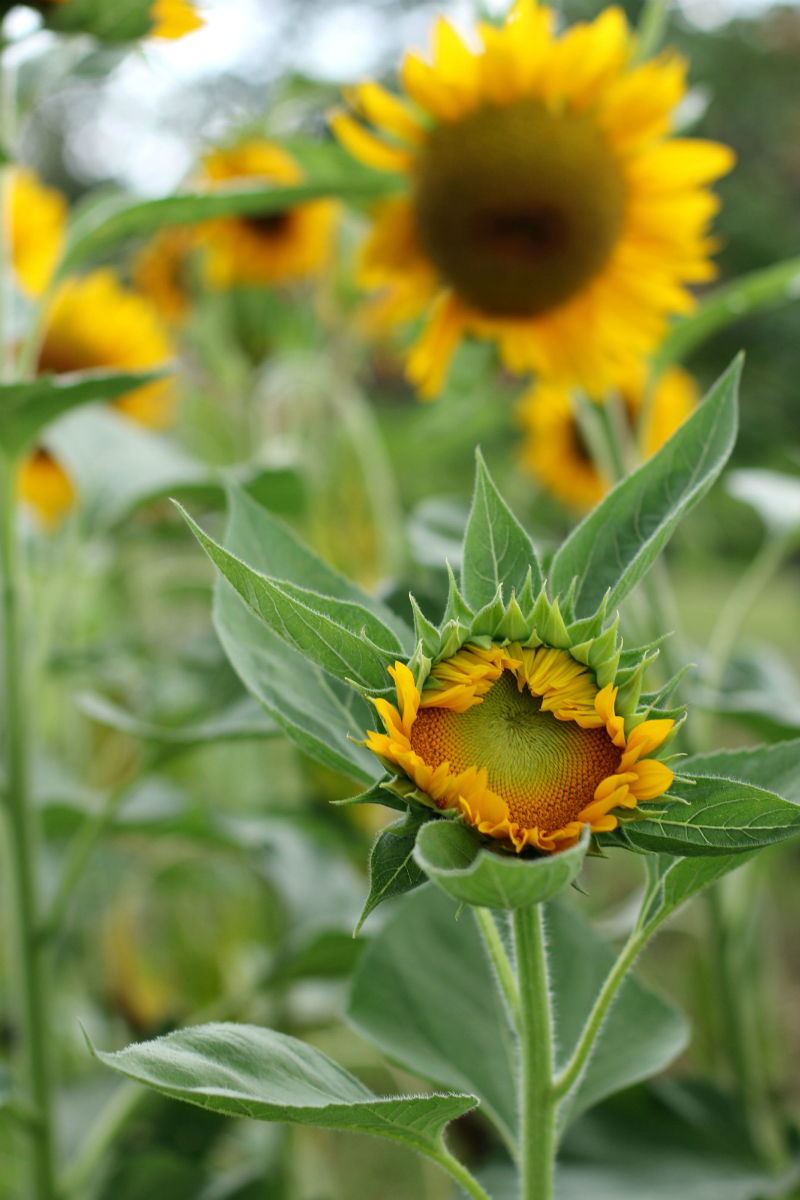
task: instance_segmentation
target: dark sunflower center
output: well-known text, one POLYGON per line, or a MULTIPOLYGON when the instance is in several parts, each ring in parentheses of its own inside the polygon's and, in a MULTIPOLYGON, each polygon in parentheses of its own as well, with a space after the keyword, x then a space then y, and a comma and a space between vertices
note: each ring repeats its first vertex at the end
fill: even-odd
POLYGON ((594 467, 594 460, 590 451, 579 424, 573 419, 570 426, 570 433, 572 445, 572 450, 575 458, 588 467, 594 467))
POLYGON ((411 731, 411 746, 432 768, 449 761, 451 773, 457 774, 472 766, 488 770, 488 786, 507 802, 512 820, 521 826, 549 832, 565 827, 593 798, 596 786, 617 770, 621 752, 614 746, 604 728, 584 731, 573 721, 560 722, 550 713, 541 711, 541 702, 525 689, 520 693, 514 673, 506 670, 479 704, 461 714, 438 708, 420 709, 411 731))
POLYGON ((279 237, 287 230, 291 217, 290 211, 277 211, 245 218, 244 223, 253 231, 263 236, 270 237, 279 237))
POLYGON ((587 284, 604 266, 621 230, 626 189, 618 164, 589 117, 549 113, 538 101, 524 100, 508 107, 483 107, 457 122, 442 125, 432 132, 418 160, 414 191, 415 217, 424 249, 449 284, 472 306, 496 316, 531 316, 560 305, 587 284))

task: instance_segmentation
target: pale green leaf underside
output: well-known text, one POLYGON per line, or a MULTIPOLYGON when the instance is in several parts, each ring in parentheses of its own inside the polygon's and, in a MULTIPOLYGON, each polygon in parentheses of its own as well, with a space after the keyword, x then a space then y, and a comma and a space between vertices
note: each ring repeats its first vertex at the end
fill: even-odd
POLYGON ((92 1052, 110 1068, 166 1095, 227 1115, 266 1121, 351 1130, 386 1137, 423 1150, 436 1150, 443 1129, 449 1122, 475 1106, 475 1097, 466 1095, 407 1096, 379 1098, 319 1050, 299 1040, 262 1027, 228 1024, 212 1024, 178 1031, 151 1042, 134 1044, 116 1053, 92 1052))
POLYGON ((435 821, 423 827, 417 840, 414 856, 421 869, 444 891, 457 900, 482 907, 510 909, 529 906, 549 899, 575 879, 582 865, 590 839, 587 826, 580 844, 559 854, 535 859, 525 859, 495 853, 483 846, 480 837, 469 827, 450 821, 435 821))
POLYGON ((572 533, 554 557, 549 576, 554 593, 565 593, 576 576, 575 617, 585 618, 597 611, 606 591, 610 589, 609 610, 613 610, 646 574, 683 517, 707 492, 726 463, 735 442, 738 421, 737 398, 742 359, 737 359, 712 388, 700 407, 652 458, 618 484, 572 533))

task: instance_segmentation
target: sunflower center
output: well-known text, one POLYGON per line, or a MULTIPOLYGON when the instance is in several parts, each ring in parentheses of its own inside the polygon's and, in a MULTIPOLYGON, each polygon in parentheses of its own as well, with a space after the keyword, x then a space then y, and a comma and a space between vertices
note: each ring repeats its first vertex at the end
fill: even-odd
POLYGON ((290 213, 286 211, 278 211, 244 218, 244 223, 253 231, 263 236, 270 237, 278 237, 285 233, 290 221, 290 213))
POLYGON ((448 283, 473 307, 496 316, 533 316, 561 304, 585 286, 604 266, 622 228, 626 190, 618 164, 589 117, 565 113, 553 114, 536 100, 523 100, 506 107, 482 107, 459 121, 442 125, 431 133, 419 157, 414 192, 416 220, 423 247, 448 283))
POLYGON ((506 800, 512 821, 524 828, 536 828, 547 833, 564 827, 592 801, 597 784, 618 769, 621 752, 611 741, 605 729, 582 729, 573 721, 560 722, 549 712, 541 712, 541 702, 526 689, 519 691, 515 675, 507 669, 478 705, 461 714, 445 708, 421 708, 411 729, 411 747, 434 769, 447 760, 454 775, 472 766, 487 769, 489 788, 506 800))

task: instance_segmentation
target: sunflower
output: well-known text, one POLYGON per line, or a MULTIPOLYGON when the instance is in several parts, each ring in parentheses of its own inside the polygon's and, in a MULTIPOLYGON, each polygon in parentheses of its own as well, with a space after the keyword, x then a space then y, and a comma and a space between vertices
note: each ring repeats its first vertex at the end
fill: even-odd
POLYGON ((485 835, 508 842, 520 853, 527 845, 548 853, 575 845, 585 824, 594 832, 612 831, 619 824, 614 809, 631 809, 662 794, 672 783, 673 771, 650 756, 665 741, 675 722, 671 719, 645 720, 626 733, 625 718, 614 710, 619 689, 610 682, 600 689, 590 669, 565 650, 544 645, 524 649, 518 642, 502 646, 492 641, 485 647, 471 642, 433 668, 421 693, 409 668, 399 661, 390 670, 396 685, 398 708, 381 699, 374 701, 387 733, 369 732, 366 745, 385 763, 397 765, 437 809, 454 812, 485 835))
MULTIPOLYGON (((517 416, 526 434, 521 454, 522 466, 560 501, 570 508, 585 510, 597 504, 606 492, 611 482, 601 475, 585 443, 571 405, 568 389, 545 381, 538 381, 518 401, 517 416)), ((662 373, 656 383, 650 403, 644 417, 645 425, 640 440, 644 457, 648 458, 657 451, 689 416, 699 400, 699 390, 692 376, 679 367, 672 367, 662 373)), ((646 371, 638 366, 619 389, 630 425, 634 426, 642 410, 646 385, 646 371)))
POLYGON ((23 460, 19 468, 17 480, 17 492, 20 499, 33 509, 43 526, 53 528, 57 526, 75 502, 75 490, 69 477, 59 463, 44 448, 38 448, 23 460))
POLYGON ((408 53, 400 74, 406 98, 396 97, 372 81, 355 88, 348 97, 353 112, 333 114, 332 127, 344 147, 371 167, 406 175, 409 189, 384 205, 360 255, 359 276, 362 287, 382 292, 375 319, 384 325, 422 318, 424 327, 407 360, 407 376, 427 398, 441 390, 455 348, 469 334, 496 340, 503 363, 514 372, 532 371, 561 384, 579 383, 595 397, 617 382, 662 338, 670 315, 689 311, 695 303, 686 285, 710 280, 716 272, 709 257, 716 247, 707 230, 719 203, 706 185, 732 168, 735 157, 727 147, 713 142, 669 137, 671 114, 686 92, 686 64, 673 52, 636 64, 636 43, 620 8, 608 8, 594 21, 555 35, 553 11, 530 0, 519 0, 500 27, 480 23, 474 52, 443 18, 436 25, 432 61, 408 53))
POLYGON ((21 288, 30 298, 37 299, 44 293, 51 281, 61 255, 64 239, 68 206, 66 198, 57 190, 43 185, 35 171, 27 167, 13 167, 10 173, 11 238, 14 269, 21 288))
POLYGON ((187 276, 187 261, 193 246, 193 232, 186 227, 167 227, 161 229, 155 236, 137 255, 132 266, 132 280, 137 290, 151 301, 168 323, 180 326, 188 315, 190 304, 187 276))
MULTIPOLYGON (((204 223, 197 234, 206 247, 206 274, 211 286, 223 288, 238 284, 275 284, 318 274, 325 266, 331 254, 337 206, 332 200, 321 200, 258 216, 227 218, 204 223)), ((298 163, 281 147, 264 139, 250 139, 228 149, 217 149, 203 159, 204 182, 212 187, 239 179, 257 179, 279 186, 292 186, 302 183, 304 174, 298 163)))
MULTIPOLYGON (((39 373, 53 372, 58 373, 98 368, 118 368, 122 370, 139 370, 160 366, 172 356, 173 346, 154 306, 143 296, 122 286, 112 270, 103 267, 82 278, 68 279, 60 285, 47 311, 44 335, 38 362, 39 373)), ((155 428, 164 428, 172 422, 175 400, 174 384, 167 378, 138 387, 113 403, 116 408, 138 423, 155 428)))

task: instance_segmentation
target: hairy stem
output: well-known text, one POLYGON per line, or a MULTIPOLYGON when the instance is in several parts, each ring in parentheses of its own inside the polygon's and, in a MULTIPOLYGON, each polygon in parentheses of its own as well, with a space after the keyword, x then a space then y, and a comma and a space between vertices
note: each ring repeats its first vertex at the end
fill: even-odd
POLYGON ((491 912, 488 908, 475 907, 473 910, 487 949, 492 960, 508 1011, 515 1028, 519 1027, 519 1006, 520 1002, 519 991, 515 975, 491 912))
POLYGON ((7 779, 6 804, 12 865, 18 962, 16 968, 21 1006, 26 1085, 37 1116, 29 1127, 32 1148, 36 1200, 53 1200, 55 1193, 52 1103, 52 1066, 49 1053, 48 989, 44 948, 39 937, 38 858, 37 833, 30 791, 29 752, 29 705, 25 687, 24 640, 20 591, 21 566, 16 526, 16 463, 3 455, 0 461, 0 567, 2 571, 3 657, 5 715, 5 748, 7 779))
POLYGON ((519 985, 520 1107, 521 1200, 552 1200, 554 1184, 555 1133, 556 1103, 552 1087, 553 1051, 553 1035, 547 964, 541 906, 537 905, 514 911, 514 934, 519 985))
POLYGON ((491 1200, 490 1196, 480 1184, 461 1162, 452 1155, 442 1141, 439 1152, 435 1153, 428 1151, 427 1156, 438 1164, 456 1180, 467 1194, 475 1200, 491 1200))

